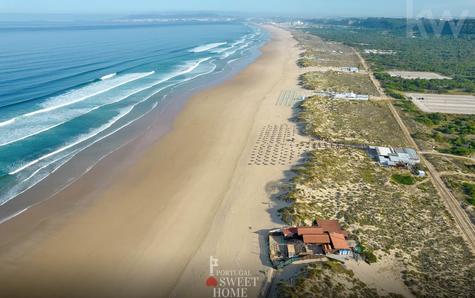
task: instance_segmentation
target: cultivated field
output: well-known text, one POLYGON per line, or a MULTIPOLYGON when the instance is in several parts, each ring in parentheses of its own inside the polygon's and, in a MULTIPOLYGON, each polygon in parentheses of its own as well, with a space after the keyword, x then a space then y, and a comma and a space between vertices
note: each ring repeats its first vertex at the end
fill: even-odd
POLYGON ((439 112, 437 113, 458 114, 475 114, 475 96, 465 95, 447 95, 435 94, 413 93, 406 93, 405 95, 413 101, 421 110, 425 112, 432 113, 439 112))
POLYGON ((444 76, 440 74, 431 72, 406 71, 392 70, 391 71, 387 71, 387 73, 391 76, 396 77, 400 77, 404 79, 424 79, 429 80, 434 79, 436 80, 451 79, 450 77, 444 76))

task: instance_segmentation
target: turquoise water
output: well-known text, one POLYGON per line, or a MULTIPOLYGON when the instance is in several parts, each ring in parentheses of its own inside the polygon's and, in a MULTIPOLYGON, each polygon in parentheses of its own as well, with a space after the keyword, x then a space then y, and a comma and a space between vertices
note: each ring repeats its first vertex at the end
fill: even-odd
POLYGON ((224 72, 233 64, 244 58, 265 39, 265 35, 260 29, 241 23, 210 23, 206 24, 170 24, 143 26, 119 25, 97 26, 87 25, 71 27, 63 26, 48 27, 42 26, 15 28, 5 26, 0 28, 0 66, 0 206, 43 180, 82 151, 110 138, 168 100, 167 93, 179 87, 185 89, 196 80, 215 77, 217 73, 224 72))

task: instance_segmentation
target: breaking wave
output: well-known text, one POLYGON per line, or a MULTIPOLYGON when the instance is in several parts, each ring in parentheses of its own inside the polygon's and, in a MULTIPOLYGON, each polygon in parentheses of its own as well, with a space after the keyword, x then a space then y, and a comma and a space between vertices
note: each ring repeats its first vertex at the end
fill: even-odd
POLYGON ((62 95, 57 96, 50 99, 41 104, 39 109, 13 118, 2 122, 0 122, 0 126, 4 126, 12 124, 20 119, 43 113, 49 112, 72 104, 80 102, 92 97, 106 92, 128 83, 135 81, 154 74, 154 71, 146 73, 134 73, 125 75, 109 80, 93 83, 82 88, 73 90, 62 95))
POLYGON ((208 51, 210 50, 221 46, 227 44, 227 42, 220 42, 218 43, 211 43, 196 47, 190 50, 190 52, 197 53, 208 51))
POLYGON ((113 74, 109 74, 101 77, 101 80, 106 80, 116 76, 116 73, 111 73, 113 74))

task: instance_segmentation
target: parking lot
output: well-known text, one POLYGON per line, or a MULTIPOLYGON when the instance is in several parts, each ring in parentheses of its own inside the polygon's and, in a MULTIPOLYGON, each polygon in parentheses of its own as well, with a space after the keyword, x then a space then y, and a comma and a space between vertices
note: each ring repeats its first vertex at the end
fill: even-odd
POLYGON ((422 111, 427 112, 436 112, 454 114, 475 114, 475 96, 467 95, 444 95, 434 94, 412 93, 406 93, 406 96, 412 100, 422 111))

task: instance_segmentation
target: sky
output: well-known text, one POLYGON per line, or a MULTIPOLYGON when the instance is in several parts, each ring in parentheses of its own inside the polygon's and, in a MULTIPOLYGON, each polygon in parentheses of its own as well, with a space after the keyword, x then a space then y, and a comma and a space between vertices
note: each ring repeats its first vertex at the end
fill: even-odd
POLYGON ((431 15, 435 17, 447 16, 447 12, 453 17, 459 17, 463 15, 475 16, 475 0, 132 0, 0 0, 0 13, 40 13, 59 14, 63 13, 72 14, 131 14, 173 11, 205 11, 238 12, 262 15, 300 16, 311 17, 346 17, 350 16, 363 17, 371 16, 404 17, 408 14, 409 7, 410 16, 431 15))

